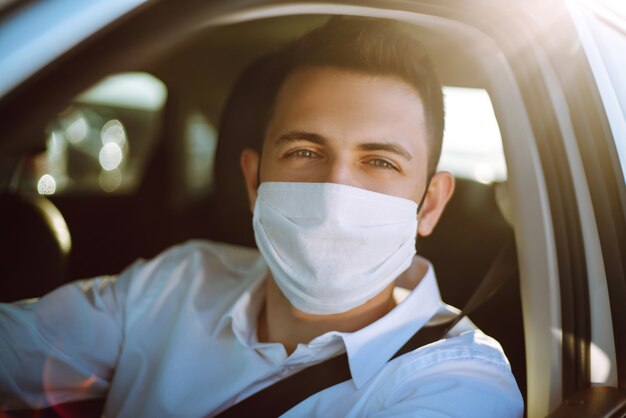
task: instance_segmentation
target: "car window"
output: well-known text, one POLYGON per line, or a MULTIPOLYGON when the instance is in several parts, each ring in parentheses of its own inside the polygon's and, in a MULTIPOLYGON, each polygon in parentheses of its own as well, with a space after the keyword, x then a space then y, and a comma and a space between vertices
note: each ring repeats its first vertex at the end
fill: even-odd
POLYGON ((507 178, 507 173, 500 132, 491 101, 486 90, 474 88, 444 87, 445 115, 445 128, 441 159, 438 168, 442 170, 450 171, 457 177, 465 178, 477 181, 484 184, 503 181, 507 178))
POLYGON ((147 73, 129 72, 114 75, 106 78, 74 99, 69 106, 49 122, 46 132, 47 139, 45 151, 29 159, 21 172, 20 190, 35 190, 41 195, 62 194, 108 193, 130 192, 138 186, 159 132, 161 116, 168 91, 162 81, 147 73))

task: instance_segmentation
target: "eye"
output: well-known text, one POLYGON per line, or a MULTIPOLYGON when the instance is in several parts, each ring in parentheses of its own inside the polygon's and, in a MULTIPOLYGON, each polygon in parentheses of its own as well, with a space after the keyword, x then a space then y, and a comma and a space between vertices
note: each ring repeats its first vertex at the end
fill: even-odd
POLYGON ((319 156, 318 154, 313 151, 306 149, 301 149, 295 151, 289 152, 286 156, 288 157, 292 157, 308 159, 318 158, 319 156))
POLYGON ((367 162, 374 167, 385 169, 390 169, 394 170, 399 171, 397 167, 395 165, 388 161, 383 159, 373 159, 367 162))

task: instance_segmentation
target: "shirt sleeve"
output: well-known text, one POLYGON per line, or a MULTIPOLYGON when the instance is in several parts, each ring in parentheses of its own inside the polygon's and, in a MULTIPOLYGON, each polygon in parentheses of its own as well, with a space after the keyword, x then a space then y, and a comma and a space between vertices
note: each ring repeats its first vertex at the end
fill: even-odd
POLYGON ((121 347, 123 336, 123 300, 128 279, 133 273, 134 268, 129 268, 120 278, 106 277, 74 282, 63 286, 41 298, 0 305, 0 409, 25 408, 41 408, 60 403, 83 399, 102 397, 107 392, 121 347))
POLYGON ((449 418, 473 417, 490 418, 522 418, 524 409, 523 400, 513 376, 506 363, 500 363, 484 358, 460 358, 438 362, 413 374, 385 399, 385 407, 373 414, 375 418, 392 417, 449 418))

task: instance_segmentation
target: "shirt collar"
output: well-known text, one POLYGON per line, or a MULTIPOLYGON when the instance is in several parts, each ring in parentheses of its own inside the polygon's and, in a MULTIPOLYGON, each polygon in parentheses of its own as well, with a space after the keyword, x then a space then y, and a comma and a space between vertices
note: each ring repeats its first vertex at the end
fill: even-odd
POLYGON ((230 324, 235 337, 244 345, 248 345, 256 326, 257 319, 265 297, 265 288, 264 283, 268 270, 264 263, 260 263, 262 268, 255 268, 249 272, 246 276, 239 284, 239 289, 234 293, 239 295, 222 316, 216 326, 212 334, 214 338, 226 329, 230 324))
MULTIPOLYGON (((417 257, 418 261, 426 264, 428 268, 422 279, 406 298, 385 316, 365 327, 353 333, 342 333, 343 340, 346 347, 351 375, 354 383, 357 388, 361 387, 382 368, 385 364, 418 330, 424 326, 439 309, 441 305, 440 295, 432 265, 425 259, 417 257)), ((399 280, 398 287, 403 288, 409 284, 399 280)))
MULTIPOLYGON (((397 287, 411 292, 398 305, 382 318, 353 333, 331 331, 315 338, 308 344, 313 345, 334 343, 334 335, 340 336, 345 346, 352 379, 357 389, 361 387, 380 370, 391 357, 421 328, 435 315, 442 305, 434 270, 429 261, 416 255, 417 261, 426 265, 427 269, 422 279, 415 285, 416 278, 408 277, 398 280, 397 287)), ((249 346, 256 327, 256 323, 265 295, 265 279, 268 269, 252 270, 245 280, 241 280, 239 296, 220 319, 213 333, 214 337, 230 325, 235 336, 242 344, 249 346)))

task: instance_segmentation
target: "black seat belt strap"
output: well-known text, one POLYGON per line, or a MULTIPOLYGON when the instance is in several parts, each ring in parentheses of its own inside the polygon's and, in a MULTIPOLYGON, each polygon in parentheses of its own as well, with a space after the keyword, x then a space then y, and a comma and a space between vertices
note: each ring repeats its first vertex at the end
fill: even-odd
POLYGON ((507 283, 514 277, 518 270, 518 263, 514 235, 510 234, 504 243, 487 273, 481 281, 478 286, 457 317, 451 322, 446 330, 447 334, 460 320, 482 305, 502 288, 507 283))

